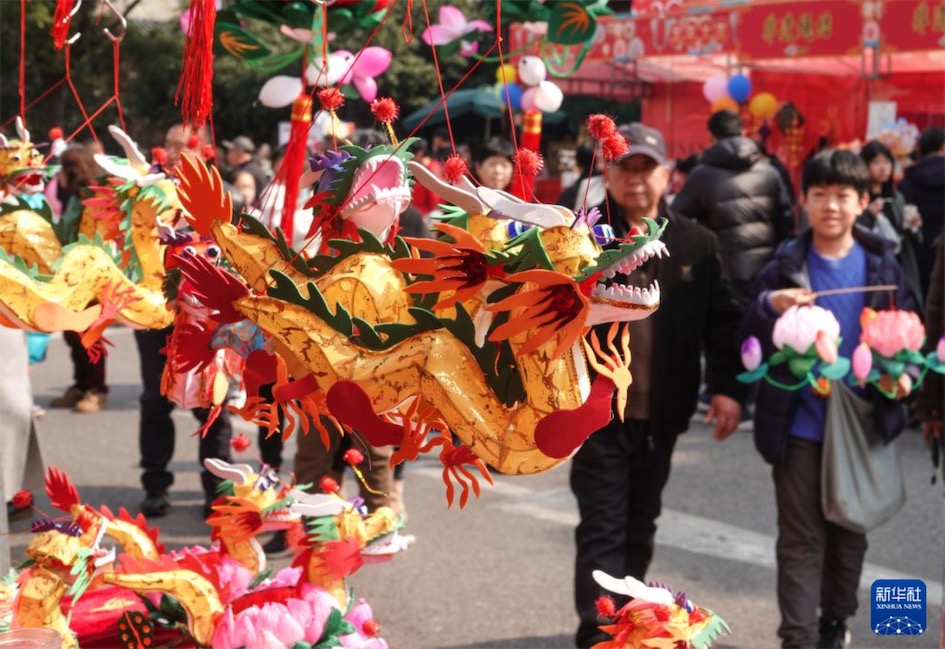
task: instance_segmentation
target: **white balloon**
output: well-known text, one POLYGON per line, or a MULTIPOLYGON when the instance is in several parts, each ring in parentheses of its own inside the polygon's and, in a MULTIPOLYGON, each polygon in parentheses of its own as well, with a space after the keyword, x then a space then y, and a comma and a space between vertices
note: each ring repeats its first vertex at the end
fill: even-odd
POLYGON ((265 106, 276 108, 288 106, 302 93, 304 89, 302 81, 297 77, 292 77, 281 75, 271 78, 264 84, 259 93, 259 102, 265 106))
POLYGON ((547 73, 545 64, 541 58, 534 56, 524 56, 519 61, 517 70, 519 83, 528 86, 536 86, 546 79, 547 73))
POLYGON ((343 78, 349 70, 354 59, 354 55, 349 51, 339 50, 328 55, 327 60, 320 56, 314 58, 312 63, 307 66, 305 72, 306 81, 309 86, 316 84, 320 87, 336 86, 343 78))
POLYGON ((534 110, 536 109, 535 101, 538 91, 538 87, 529 87, 523 93, 521 99, 521 109, 525 111, 534 110))
POLYGON ((561 107, 563 100, 563 92, 556 84, 550 81, 542 81, 537 87, 537 92, 534 98, 534 104, 535 108, 543 112, 552 112, 556 111, 561 107))

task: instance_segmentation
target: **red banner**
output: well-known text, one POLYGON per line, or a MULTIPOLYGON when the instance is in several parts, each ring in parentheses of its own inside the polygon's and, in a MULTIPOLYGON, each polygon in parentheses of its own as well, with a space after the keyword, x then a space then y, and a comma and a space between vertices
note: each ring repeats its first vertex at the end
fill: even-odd
POLYGON ((812 3, 784 3, 750 6, 741 13, 738 28, 740 42, 739 53, 744 59, 826 56, 836 56, 859 53, 862 49, 863 2, 843 1, 812 3))
MULTIPOLYGON (((879 40, 883 52, 896 52, 934 50, 939 50, 945 46, 945 0, 888 0, 882 4, 882 13, 878 21, 879 40)), ((876 25, 875 16, 868 23, 868 28, 876 25)))

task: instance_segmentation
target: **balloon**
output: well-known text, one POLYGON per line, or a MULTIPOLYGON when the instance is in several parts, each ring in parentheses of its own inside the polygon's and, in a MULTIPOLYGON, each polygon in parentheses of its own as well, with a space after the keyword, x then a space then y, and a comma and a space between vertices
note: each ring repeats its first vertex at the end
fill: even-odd
POLYGON ((499 87, 499 98, 502 103, 508 103, 514 111, 521 108, 521 104, 523 95, 523 89, 518 83, 510 83, 504 87, 500 84, 499 87))
POLYGON ((774 95, 768 92, 763 92, 754 96, 749 103, 749 110, 753 116, 766 119, 771 117, 777 112, 777 100, 774 95))
POLYGON ((521 100, 521 109, 527 111, 536 109, 535 99, 539 89, 536 87, 526 88, 522 95, 521 100))
POLYGON ((712 102, 711 107, 711 114, 724 110, 728 110, 738 113, 740 108, 738 102, 731 98, 727 97, 723 97, 712 102))
POLYGON ((496 71, 496 81, 499 83, 515 83, 518 79, 516 66, 510 63, 507 63, 502 66, 498 67, 496 71))
POLYGON ((543 112, 555 112, 560 108, 563 101, 563 92, 554 82, 548 81, 542 81, 537 87, 537 92, 534 99, 535 108, 543 112))
POLYGON ((526 86, 536 86, 546 79, 547 73, 545 64, 540 57, 533 56, 523 56, 518 64, 517 73, 519 82, 526 86))
POLYGON ((300 78, 278 75, 270 79, 264 84, 259 93, 259 102, 265 106, 277 108, 290 105, 304 90, 303 82, 300 78))
POLYGON ((729 97, 740 103, 747 100, 751 93, 752 86, 751 81, 747 76, 740 74, 736 74, 729 79, 727 85, 727 90, 729 97))
POLYGON ((728 81, 724 75, 715 75, 707 79, 703 85, 703 92, 704 96, 710 103, 727 96, 727 89, 728 81))

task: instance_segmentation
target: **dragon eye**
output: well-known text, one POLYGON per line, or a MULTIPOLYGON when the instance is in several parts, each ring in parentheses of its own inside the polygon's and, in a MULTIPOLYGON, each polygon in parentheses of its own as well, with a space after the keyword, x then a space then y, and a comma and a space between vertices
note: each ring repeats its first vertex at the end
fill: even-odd
POLYGON ((13 154, 11 157, 14 162, 19 162, 23 159, 21 155, 17 153, 18 154, 13 154))
POLYGON ((195 256, 197 251, 195 247, 191 245, 187 245, 189 246, 184 247, 183 252, 184 255, 195 256))
POLYGON ((611 242, 615 237, 615 233, 611 225, 607 224, 597 224, 593 226, 592 231, 596 240, 601 246, 611 242))
POLYGON ((34 149, 31 153, 31 155, 33 158, 37 158, 42 156, 41 152, 37 150, 34 149))
POLYGON ((511 239, 519 236, 534 226, 518 221, 513 220, 508 223, 508 233, 511 239))
POLYGON ((221 252, 219 246, 215 245, 209 245, 206 250, 205 254, 208 259, 214 260, 220 258, 221 252))

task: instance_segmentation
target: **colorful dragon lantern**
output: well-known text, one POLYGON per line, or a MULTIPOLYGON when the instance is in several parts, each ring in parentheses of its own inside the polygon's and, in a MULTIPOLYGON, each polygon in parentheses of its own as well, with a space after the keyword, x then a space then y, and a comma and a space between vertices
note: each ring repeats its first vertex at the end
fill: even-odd
POLYGON ((0 134, 0 200, 14 195, 41 196, 45 185, 47 170, 43 155, 30 140, 30 133, 25 127, 21 118, 16 117, 16 128, 19 139, 9 140, 0 134))
POLYGON ((128 136, 115 126, 109 128, 128 156, 127 163, 98 155, 95 160, 111 175, 103 183, 91 187, 93 196, 87 199, 77 242, 62 247, 48 223, 41 225, 42 215, 19 210, 0 215, 0 240, 7 255, 0 257, 0 324, 41 331, 75 330, 83 331, 93 326, 99 332, 112 320, 137 328, 163 328, 172 323, 173 312, 168 309, 162 288, 164 277, 163 251, 158 236, 158 226, 173 227, 179 208, 173 183, 158 169, 149 164, 128 136))
MULTIPOLYGON (((329 240, 329 253, 305 261, 286 247, 283 238, 245 217, 240 227, 229 224, 229 199, 216 172, 186 158, 181 167, 179 194, 193 229, 214 239, 246 284, 195 258, 183 270, 220 323, 249 319, 265 331, 299 385, 294 394, 324 392, 324 404, 336 419, 375 445, 402 444, 417 450, 418 432, 441 424, 464 443, 440 455, 454 478, 476 480, 462 465, 484 461, 503 473, 520 474, 549 470, 573 453, 588 435, 609 420, 615 383, 624 397, 630 382, 625 336, 621 350, 615 342, 617 324, 648 316, 659 304, 659 286, 638 289, 612 280, 619 273, 626 276, 650 257, 664 253, 660 225, 650 221, 647 233, 635 232, 625 240, 614 240, 612 232, 563 208, 527 204, 508 195, 484 189, 464 192, 480 218, 495 212, 517 225, 490 242, 491 250, 453 222, 440 224, 441 240, 398 239, 384 246, 371 231, 360 229, 360 241, 329 240), (595 335, 581 342, 587 328, 601 323, 615 323, 603 346, 595 335), (433 258, 419 258, 409 247, 433 253, 433 258), (589 362, 599 373, 592 386, 587 366, 589 362)), ((337 207, 317 203, 316 221, 324 211, 337 216, 337 207)), ((471 215, 454 210, 455 223, 467 221, 471 215)))

